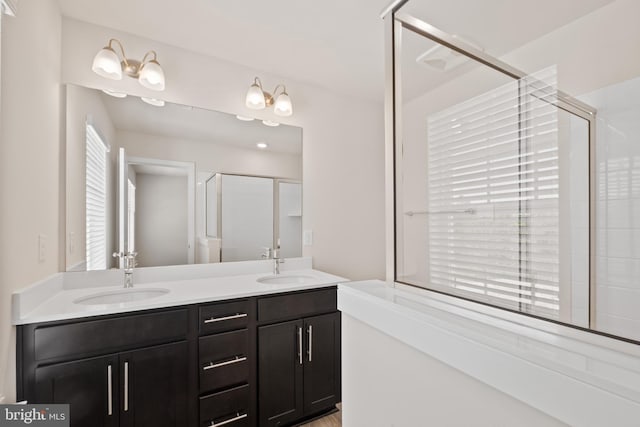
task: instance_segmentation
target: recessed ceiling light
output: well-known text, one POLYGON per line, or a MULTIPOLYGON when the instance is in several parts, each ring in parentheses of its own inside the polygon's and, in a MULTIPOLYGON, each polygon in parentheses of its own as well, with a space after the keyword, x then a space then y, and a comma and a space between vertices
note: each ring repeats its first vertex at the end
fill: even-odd
POLYGON ((268 120, 263 120, 262 123, 267 126, 272 127, 276 127, 280 125, 280 123, 274 121, 268 120))
POLYGON ((162 107, 165 105, 165 101, 160 99, 153 98, 141 97, 141 100, 146 103, 150 105, 158 107, 162 107))
POLYGON ((264 142, 259 142, 255 145, 259 148, 262 149, 266 149, 268 146, 268 144, 264 142))
POLYGON ((127 95, 126 93, 118 92, 107 89, 103 89, 102 91, 106 94, 117 98, 123 98, 127 97, 127 95))
POLYGON ((253 121, 254 119, 254 118, 246 116, 240 115, 236 115, 236 117, 238 120, 245 121, 253 121))

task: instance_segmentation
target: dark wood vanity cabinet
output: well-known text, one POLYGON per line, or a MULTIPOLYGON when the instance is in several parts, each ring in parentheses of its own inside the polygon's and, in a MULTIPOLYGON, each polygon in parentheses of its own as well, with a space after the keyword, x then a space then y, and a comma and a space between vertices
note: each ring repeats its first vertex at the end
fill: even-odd
POLYGON ((178 427, 188 425, 188 377, 187 310, 166 310, 158 312, 69 322, 57 322, 20 327, 18 332, 19 376, 19 398, 34 403, 70 403, 70 423, 72 427, 97 426, 155 426, 178 427))
POLYGON ((71 426, 139 427, 143 426, 192 427, 228 426, 233 427, 280 426, 295 425, 320 413, 331 410, 340 399, 340 316, 336 309, 336 288, 325 289, 130 313, 19 326, 17 335, 18 399, 34 403, 69 403, 71 413, 71 426))
POLYGON ((322 290, 292 295, 270 297, 259 301, 259 321, 270 322, 285 318, 300 317, 294 320, 263 325, 258 327, 258 354, 259 390, 258 395, 260 427, 285 426, 334 408, 340 397, 340 313, 336 311, 336 296, 333 290, 322 290), (274 309, 282 304, 286 308, 279 310, 274 309), (327 313, 315 316, 311 316, 317 313, 327 313))

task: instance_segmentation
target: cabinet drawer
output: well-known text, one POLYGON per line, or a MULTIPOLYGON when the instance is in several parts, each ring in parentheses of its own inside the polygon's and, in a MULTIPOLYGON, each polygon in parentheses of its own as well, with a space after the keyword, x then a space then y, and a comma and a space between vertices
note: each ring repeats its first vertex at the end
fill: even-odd
POLYGON ((253 311, 249 300, 234 302, 213 304, 200 307, 199 311, 200 333, 205 334, 225 331, 242 328, 246 327, 253 316, 253 311))
POLYGON ((336 311, 337 309, 337 293, 335 288, 270 297, 260 298, 258 301, 258 322, 264 322, 284 320, 309 316, 336 311))
POLYGON ((249 364, 253 362, 249 357, 249 334, 247 329, 229 332, 199 338, 199 366, 200 388, 201 393, 248 382, 249 376, 249 364))
POLYGON ((63 324, 39 326, 34 332, 35 360, 41 360, 74 356, 83 357, 89 355, 104 354, 108 352, 172 341, 186 338, 188 326, 187 309, 182 309, 148 314, 134 315, 112 318, 63 324))
POLYGON ((249 412, 249 404, 250 400, 249 385, 244 385, 235 388, 200 398, 200 427, 218 426, 239 427, 247 427, 251 425, 251 420, 252 416, 249 412))

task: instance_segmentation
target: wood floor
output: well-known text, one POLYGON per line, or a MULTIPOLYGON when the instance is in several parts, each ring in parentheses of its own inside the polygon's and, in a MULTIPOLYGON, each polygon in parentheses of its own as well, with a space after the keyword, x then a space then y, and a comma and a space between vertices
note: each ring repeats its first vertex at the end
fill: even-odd
MULTIPOLYGON (((307 424, 303 425, 299 427, 342 427, 341 418, 341 410, 339 411, 319 419, 307 424)), ((340 403, 337 408, 341 409, 341 405, 340 403)))

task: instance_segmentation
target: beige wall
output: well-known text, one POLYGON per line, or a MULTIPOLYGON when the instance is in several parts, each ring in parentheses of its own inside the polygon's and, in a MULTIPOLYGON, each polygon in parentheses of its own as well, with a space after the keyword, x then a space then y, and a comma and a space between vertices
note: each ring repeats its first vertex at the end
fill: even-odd
MULTIPOLYGON (((88 87, 120 89, 135 95, 158 95, 148 92, 132 79, 114 82, 100 78, 91 72, 90 65, 95 52, 111 37, 121 38, 131 56, 140 56, 150 48, 158 51, 167 76, 167 89, 162 95, 167 101, 233 113, 248 113, 243 104, 244 95, 254 76, 259 75, 268 86, 284 81, 294 102, 295 114, 283 122, 303 128, 304 228, 314 231, 314 245, 305 248, 305 255, 314 257, 314 267, 354 279, 381 278, 384 273, 384 227, 383 128, 381 105, 352 98, 312 85, 304 84, 177 48, 108 29, 61 18, 57 2, 48 0, 25 0, 20 3, 17 18, 4 18, 2 33, 2 142, 0 154, 0 237, 0 397, 8 402, 15 398, 15 329, 10 326, 10 297, 12 292, 65 268, 65 197, 64 193, 65 155, 61 150, 63 138, 61 83, 73 83, 88 87), (38 262, 38 234, 46 235, 45 262, 38 262)), ((272 111, 251 114, 263 119, 273 119, 272 111)))
POLYGON ((60 248, 58 234, 63 223, 59 210, 64 202, 60 202, 61 168, 61 98, 60 79, 61 21, 57 2, 46 0, 35 0, 20 2, 17 18, 2 16, 2 80, 1 84, 2 122, 0 148, 0 400, 11 401, 15 398, 15 329, 11 327, 11 292, 58 271, 63 252, 60 248), (44 261, 38 261, 38 234, 46 235, 44 261))

